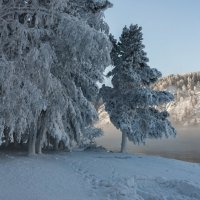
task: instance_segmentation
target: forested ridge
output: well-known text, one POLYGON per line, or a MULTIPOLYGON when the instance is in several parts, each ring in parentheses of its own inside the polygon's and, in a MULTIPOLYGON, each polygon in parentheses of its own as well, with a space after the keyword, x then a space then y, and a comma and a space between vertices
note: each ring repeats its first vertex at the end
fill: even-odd
POLYGON ((169 91, 173 93, 175 98, 174 101, 167 105, 167 110, 169 111, 171 119, 176 123, 180 125, 196 125, 200 124, 200 72, 192 72, 194 73, 190 73, 181 75, 172 75, 165 77, 162 78, 154 85, 155 89, 161 90, 165 90, 169 91))

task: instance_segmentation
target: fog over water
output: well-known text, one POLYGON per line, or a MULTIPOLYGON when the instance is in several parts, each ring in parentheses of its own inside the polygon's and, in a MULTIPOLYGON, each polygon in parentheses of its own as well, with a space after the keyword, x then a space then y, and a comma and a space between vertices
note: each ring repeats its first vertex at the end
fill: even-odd
MULTIPOLYGON (((175 138, 173 137, 167 139, 165 138, 154 140, 148 140, 145 145, 141 144, 142 145, 134 145, 134 144, 130 142, 128 143, 127 152, 130 153, 140 154, 157 155, 165 157, 183 160, 191 162, 199 162, 200 164, 200 126, 198 127, 176 127, 177 132, 177 136, 175 138)), ((121 138, 121 134, 119 130, 118 130, 112 125, 107 125, 107 126, 103 128, 104 132, 104 136, 100 138, 97 139, 97 143, 105 147, 109 150, 114 151, 120 151, 121 138)))

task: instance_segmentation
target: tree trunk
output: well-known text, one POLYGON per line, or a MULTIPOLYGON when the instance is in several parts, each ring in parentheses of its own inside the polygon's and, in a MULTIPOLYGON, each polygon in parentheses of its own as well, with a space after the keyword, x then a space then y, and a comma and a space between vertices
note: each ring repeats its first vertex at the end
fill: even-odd
POLYGON ((59 140, 58 139, 54 139, 54 150, 58 151, 59 147, 59 140))
POLYGON ((121 147, 121 151, 122 153, 126 152, 127 142, 127 135, 123 133, 122 134, 122 138, 121 147))
POLYGON ((15 133, 13 133, 14 144, 14 148, 18 148, 19 145, 17 139, 17 134, 15 133))
POLYGON ((39 131, 37 140, 36 145, 36 153, 41 154, 42 154, 42 148, 44 135, 46 131, 46 128, 43 126, 39 131))
POLYGON ((37 139, 36 144, 36 153, 41 154, 42 152, 42 148, 44 135, 46 131, 45 123, 45 119, 46 111, 42 110, 42 111, 38 119, 37 125, 38 127, 37 139))
POLYGON ((9 147, 8 146, 10 142, 9 135, 6 135, 5 138, 5 147, 9 147))
POLYGON ((5 145, 5 147, 9 147, 8 146, 10 142, 9 133, 10 130, 7 128, 5 128, 4 131, 5 145))
POLYGON ((31 123, 30 131, 29 138, 29 145, 28 154, 31 155, 35 155, 35 151, 36 141, 37 129, 34 123, 31 123))

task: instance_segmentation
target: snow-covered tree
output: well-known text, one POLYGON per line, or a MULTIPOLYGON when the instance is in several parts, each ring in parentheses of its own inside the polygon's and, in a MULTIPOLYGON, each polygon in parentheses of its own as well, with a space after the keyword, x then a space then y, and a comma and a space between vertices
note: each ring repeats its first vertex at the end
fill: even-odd
POLYGON ((5 0, 0 0, 0 111, 0 143, 4 143, 8 144, 12 142, 23 143, 29 143, 29 153, 34 154, 36 152, 41 153, 41 148, 51 140, 56 150, 61 142, 66 147, 70 148, 72 141, 80 142, 81 134, 85 133, 85 127, 90 128, 97 117, 96 111, 92 103, 98 92, 98 88, 95 82, 103 80, 103 72, 110 62, 110 54, 111 46, 107 36, 108 27, 103 20, 103 11, 112 5, 106 0, 5 0))
POLYGON ((112 81, 113 87, 103 85, 100 91, 100 95, 101 95, 105 104, 105 108, 110 116, 111 121, 117 129, 120 129, 122 133, 122 142, 121 151, 125 151, 126 142, 127 138, 134 143, 144 143, 147 138, 160 138, 163 136, 175 135, 176 134, 175 130, 167 119, 168 115, 167 111, 163 110, 159 110, 159 105, 169 102, 173 99, 173 95, 165 91, 156 91, 151 88, 151 85, 157 81, 161 77, 161 73, 156 69, 148 67, 148 59, 144 50, 144 46, 142 43, 143 38, 141 33, 142 28, 137 25, 131 25, 129 28, 125 27, 118 43, 111 34, 110 39, 113 44, 113 48, 111 53, 114 69, 107 74, 112 77, 112 81))

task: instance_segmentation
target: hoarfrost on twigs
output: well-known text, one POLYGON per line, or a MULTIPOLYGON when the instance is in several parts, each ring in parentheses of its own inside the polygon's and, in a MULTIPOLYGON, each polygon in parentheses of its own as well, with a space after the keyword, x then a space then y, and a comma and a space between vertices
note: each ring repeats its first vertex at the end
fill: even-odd
POLYGON ((74 139, 78 144, 85 127, 92 126, 97 117, 96 111, 92 103, 95 97, 98 92, 97 81, 102 81, 104 69, 110 64, 110 43, 106 34, 109 28, 103 20, 103 10, 112 5, 107 1, 101 1, 58 0, 44 1, 36 0, 26 1, 12 0, 8 1, 0 0, 0 98, 1 102, 0 107, 1 119, 0 130, 0 141, 7 145, 11 142, 18 143, 27 143, 29 140, 29 153, 34 155, 35 151, 41 154, 41 148, 46 144, 52 145, 57 149, 61 143, 68 148, 74 139))
POLYGON ((160 105, 167 103, 173 100, 173 95, 165 91, 156 91, 151 88, 151 85, 157 81, 161 77, 161 73, 157 69, 151 68, 147 64, 149 60, 146 55, 142 42, 143 38, 141 33, 142 28, 137 25, 132 25, 129 27, 124 27, 123 31, 118 43, 111 34, 110 39, 113 45, 113 48, 111 53, 112 63, 114 67, 112 71, 109 72, 107 76, 112 78, 113 87, 103 85, 100 91, 100 95, 101 95, 105 104, 105 108, 110 116, 111 121, 115 126, 116 128, 121 130, 123 136, 122 139, 122 151, 125 151, 126 137, 134 143, 144 143, 147 138, 160 138, 164 136, 168 137, 168 136, 177 134, 175 130, 171 125, 167 118, 169 116, 166 110, 158 109, 160 105))

